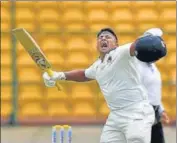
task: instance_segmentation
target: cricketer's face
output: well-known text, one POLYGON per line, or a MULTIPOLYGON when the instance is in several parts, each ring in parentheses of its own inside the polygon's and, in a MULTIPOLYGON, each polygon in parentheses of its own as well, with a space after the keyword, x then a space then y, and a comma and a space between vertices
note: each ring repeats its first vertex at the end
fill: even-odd
POLYGON ((107 31, 103 32, 102 32, 97 39, 97 49, 100 53, 104 53, 103 54, 108 52, 114 48, 116 48, 117 44, 116 37, 115 39, 114 35, 107 31))

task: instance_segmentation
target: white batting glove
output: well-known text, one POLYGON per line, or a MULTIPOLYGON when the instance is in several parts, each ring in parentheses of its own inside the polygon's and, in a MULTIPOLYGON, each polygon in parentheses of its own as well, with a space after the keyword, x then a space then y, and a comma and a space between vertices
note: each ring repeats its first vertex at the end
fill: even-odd
POLYGON ((44 82, 47 87, 54 87, 56 83, 57 80, 65 80, 66 78, 65 74, 62 72, 55 72, 54 70, 53 75, 51 78, 46 71, 43 75, 44 82))
POLYGON ((143 34, 145 35, 149 35, 150 34, 154 36, 160 36, 160 38, 163 34, 163 31, 159 28, 152 28, 148 30, 143 34))

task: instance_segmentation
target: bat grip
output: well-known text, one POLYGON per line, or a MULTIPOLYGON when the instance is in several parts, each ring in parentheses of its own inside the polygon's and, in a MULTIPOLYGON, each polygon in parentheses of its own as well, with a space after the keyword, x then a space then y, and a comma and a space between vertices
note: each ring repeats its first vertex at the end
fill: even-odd
MULTIPOLYGON (((53 75, 53 71, 51 69, 47 69, 46 72, 50 75, 48 76, 52 76, 53 75)), ((62 88, 61 87, 58 81, 56 81, 56 87, 57 87, 60 92, 62 88)))

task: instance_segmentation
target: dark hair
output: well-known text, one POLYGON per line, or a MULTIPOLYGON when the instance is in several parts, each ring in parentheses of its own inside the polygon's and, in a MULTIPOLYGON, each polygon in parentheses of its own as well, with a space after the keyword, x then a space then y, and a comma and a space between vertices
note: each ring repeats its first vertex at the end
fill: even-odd
POLYGON ((110 28, 104 28, 102 29, 98 32, 97 37, 99 37, 102 33, 106 31, 111 33, 116 39, 116 41, 118 41, 117 37, 114 31, 110 28))

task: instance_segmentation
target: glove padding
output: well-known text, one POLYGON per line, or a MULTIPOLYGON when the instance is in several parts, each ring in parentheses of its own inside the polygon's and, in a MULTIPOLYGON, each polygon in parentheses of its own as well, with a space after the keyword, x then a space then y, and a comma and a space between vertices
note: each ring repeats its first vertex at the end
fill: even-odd
POLYGON ((44 82, 45 84, 45 86, 50 87, 54 87, 56 83, 57 80, 65 80, 66 78, 64 73, 62 72, 55 72, 54 70, 53 75, 51 78, 46 71, 43 75, 44 82))
POLYGON ((157 36, 149 35, 145 35, 144 37, 140 37, 140 38, 136 40, 135 45, 135 52, 136 56, 140 61, 147 62, 154 62, 165 56, 167 53, 166 45, 161 37, 157 36))
POLYGON ((150 28, 152 29, 147 29, 149 30, 145 31, 143 35, 145 36, 146 35, 150 35, 157 36, 161 37, 163 35, 163 31, 159 28, 150 28))

